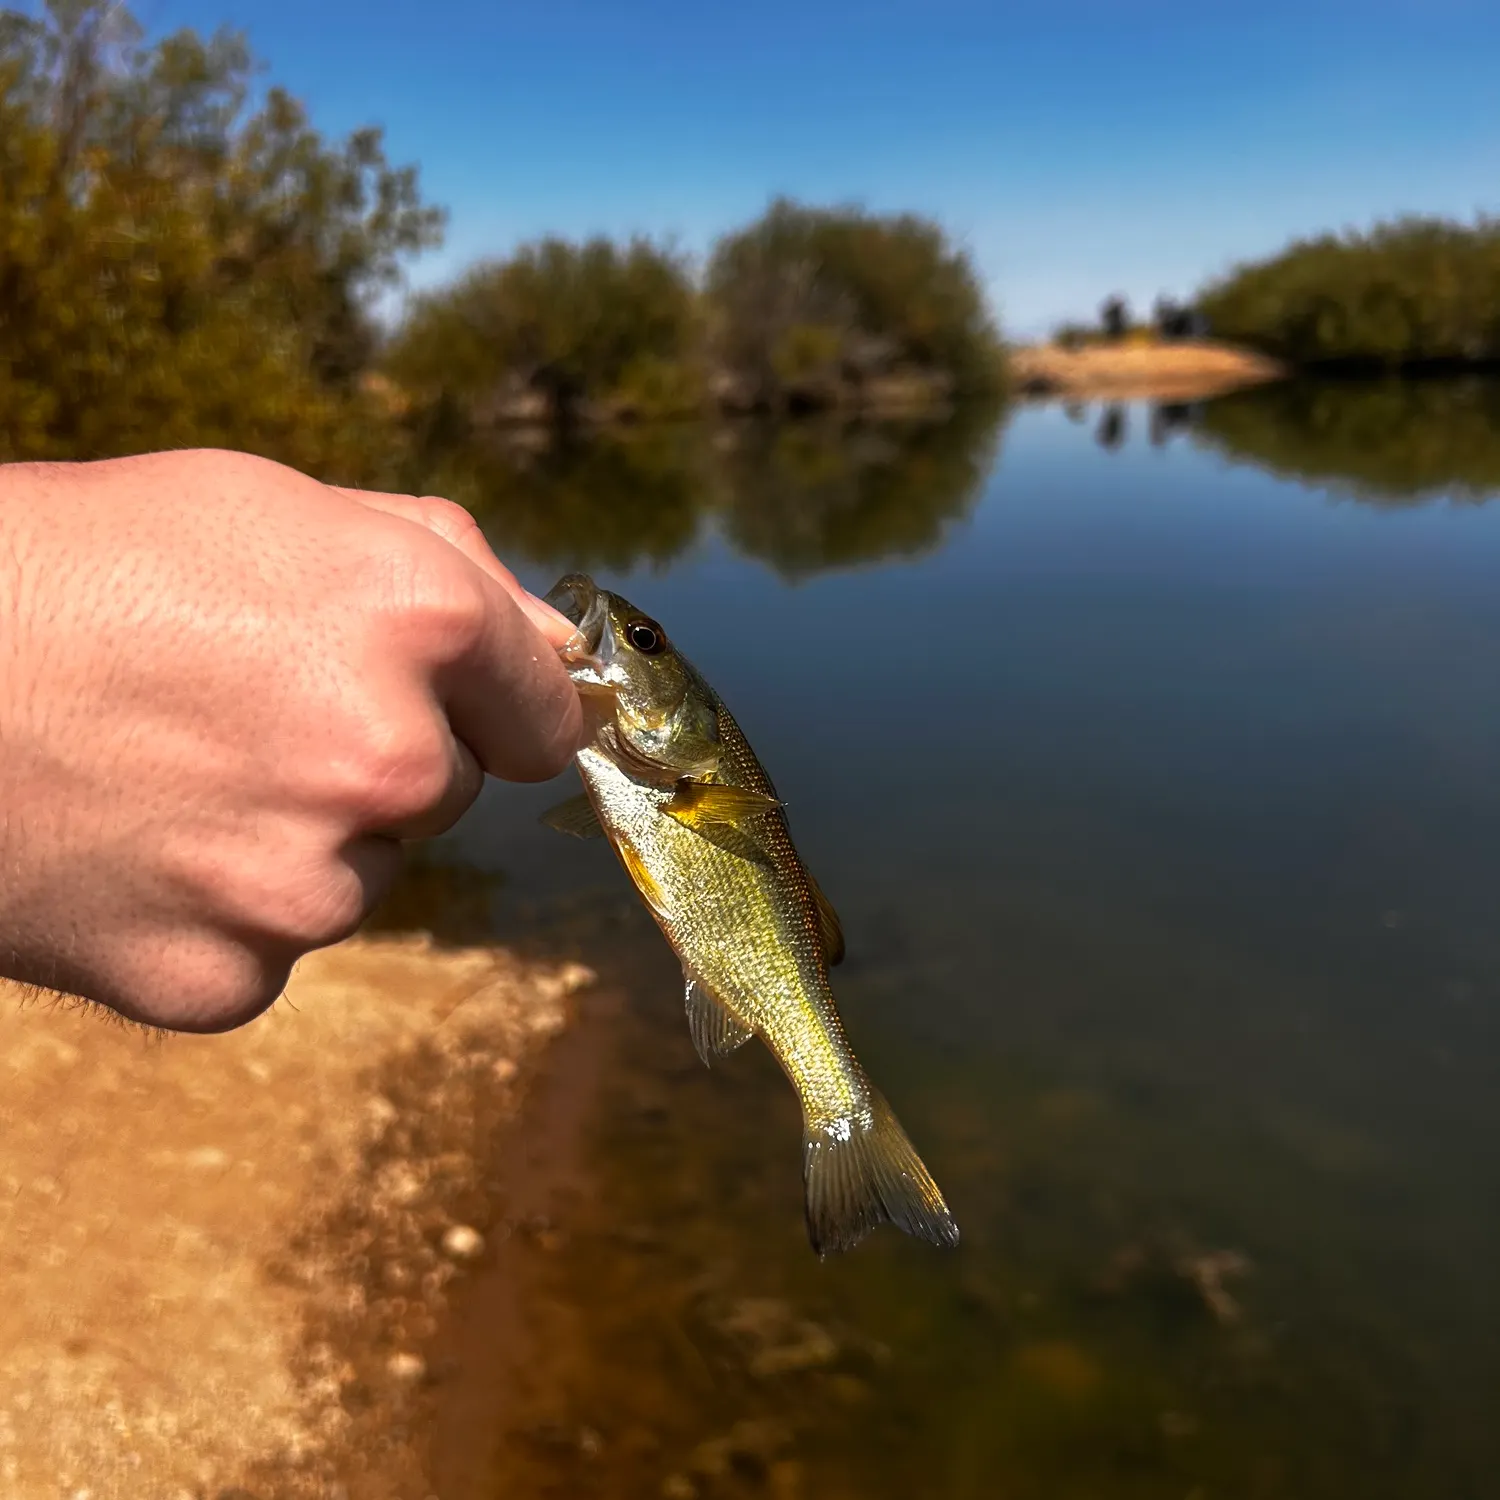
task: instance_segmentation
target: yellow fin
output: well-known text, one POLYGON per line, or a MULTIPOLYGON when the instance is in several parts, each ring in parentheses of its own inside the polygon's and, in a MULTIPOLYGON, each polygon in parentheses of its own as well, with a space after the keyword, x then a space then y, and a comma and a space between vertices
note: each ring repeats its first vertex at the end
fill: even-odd
POLYGON ((658 884, 636 852, 627 845, 621 843, 616 845, 619 855, 642 898, 655 914, 664 919, 670 916, 666 901, 658 884))
POLYGON ((662 809, 691 828, 701 823, 720 823, 734 826, 762 815, 781 805, 775 798, 753 790, 717 783, 686 780, 678 781, 673 798, 662 809))
POLYGON ((585 793, 580 793, 545 811, 539 819, 543 824, 557 831, 579 838, 603 837, 604 831, 591 801, 585 793))
POLYGON ((831 967, 838 965, 845 958, 846 948, 841 923, 833 907, 812 875, 804 870, 805 879, 816 906, 822 943, 827 964, 831 967))
POLYGON ((756 862, 766 862, 766 853, 747 827, 780 805, 775 798, 748 789, 684 779, 679 781, 673 797, 660 808, 666 815, 731 853, 756 862))

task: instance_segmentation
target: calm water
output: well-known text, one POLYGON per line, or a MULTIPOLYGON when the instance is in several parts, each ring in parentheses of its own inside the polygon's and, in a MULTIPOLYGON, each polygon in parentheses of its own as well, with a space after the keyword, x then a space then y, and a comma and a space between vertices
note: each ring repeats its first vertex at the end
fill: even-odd
MULTIPOLYGON (((576 560, 660 618, 725 696, 786 797, 798 846, 844 918, 851 958, 834 980, 852 1038, 948 1193, 966 1239, 950 1257, 885 1231, 848 1258, 818 1265, 802 1241, 797 1122, 790 1090, 753 1047, 711 1075, 691 1058, 671 958, 641 917, 610 941, 632 1001, 589 1149, 596 1188, 538 1277, 575 1315, 578 1361, 555 1401, 555 1431, 585 1437, 512 1451, 509 1493, 945 1497, 1495 1497, 1500 1491, 1500 480, 1488 467, 1499 431, 1492 392, 1456 395, 1470 468, 1427 411, 1401 421, 1348 395, 1318 417, 1283 396, 1207 409, 1153 447, 1150 416, 1024 408, 999 432, 865 441, 863 456, 814 434, 777 453, 665 464, 669 530, 569 532, 612 504, 610 487, 535 467, 527 483, 570 507, 552 532, 518 506, 491 518, 497 545, 539 589, 576 560)), ((538 829, 535 814, 573 788, 493 788, 452 838, 450 853, 501 869, 513 922, 578 892, 625 890, 609 853, 538 829)))

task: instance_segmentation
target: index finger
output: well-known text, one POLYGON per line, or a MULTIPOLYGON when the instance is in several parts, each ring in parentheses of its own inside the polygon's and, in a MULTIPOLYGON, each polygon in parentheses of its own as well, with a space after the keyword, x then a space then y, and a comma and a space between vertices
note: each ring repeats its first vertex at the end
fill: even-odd
POLYGON ((370 508, 417 523, 449 542, 504 589, 555 649, 565 644, 575 633, 575 627, 559 612, 526 590, 494 553, 473 514, 455 502, 434 496, 413 496, 329 486, 339 493, 370 508))

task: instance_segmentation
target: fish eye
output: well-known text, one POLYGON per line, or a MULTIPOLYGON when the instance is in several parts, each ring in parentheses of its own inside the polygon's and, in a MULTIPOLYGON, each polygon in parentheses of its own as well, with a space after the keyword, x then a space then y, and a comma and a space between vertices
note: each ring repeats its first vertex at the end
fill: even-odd
POLYGON ((651 655, 657 654, 665 648, 666 638, 660 627, 653 622, 645 619, 638 619, 630 622, 625 629, 626 639, 633 648, 642 654, 651 655))

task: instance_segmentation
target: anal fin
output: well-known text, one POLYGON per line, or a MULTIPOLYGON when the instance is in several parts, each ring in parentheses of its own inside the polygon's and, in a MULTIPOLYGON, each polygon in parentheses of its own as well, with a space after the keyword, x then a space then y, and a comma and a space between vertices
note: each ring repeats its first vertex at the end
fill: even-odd
POLYGON ((845 941, 841 923, 836 912, 814 878, 804 870, 804 875, 817 911, 821 941, 828 966, 833 967, 842 962, 846 954, 845 941))
POLYGON ((690 971, 685 969, 685 1007, 690 1031, 696 1050, 705 1064, 711 1067, 714 1059, 729 1056, 753 1036, 753 1031, 709 991, 700 979, 690 971))

